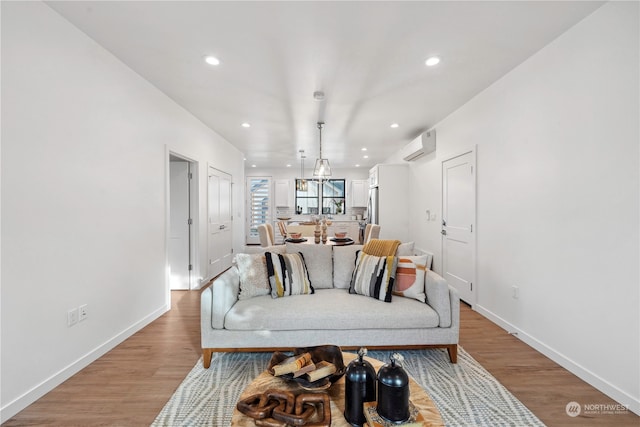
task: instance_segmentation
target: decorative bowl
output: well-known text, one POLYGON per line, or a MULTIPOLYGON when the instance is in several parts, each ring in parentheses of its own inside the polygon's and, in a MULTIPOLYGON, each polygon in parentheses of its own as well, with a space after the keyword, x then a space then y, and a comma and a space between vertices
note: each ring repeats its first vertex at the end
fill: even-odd
POLYGON ((335 232, 335 237, 339 239, 343 239, 346 238, 347 234, 346 232, 335 232))
POLYGON ((290 238, 295 239, 300 239, 302 235, 302 233, 298 232, 291 232, 290 234, 289 232, 290 238))
MULTIPOLYGON (((324 345, 320 346, 295 348, 293 351, 293 356, 309 352, 314 363, 325 361, 332 363, 336 366, 336 372, 329 376, 310 383, 302 376, 293 379, 293 374, 286 374, 281 376, 281 378, 298 383, 303 388, 309 390, 317 390, 329 388, 332 384, 340 379, 344 374, 346 370, 343 359, 340 347, 333 345, 324 345)), ((292 355, 278 351, 273 353, 267 369, 273 376, 273 367, 286 359, 292 355)))

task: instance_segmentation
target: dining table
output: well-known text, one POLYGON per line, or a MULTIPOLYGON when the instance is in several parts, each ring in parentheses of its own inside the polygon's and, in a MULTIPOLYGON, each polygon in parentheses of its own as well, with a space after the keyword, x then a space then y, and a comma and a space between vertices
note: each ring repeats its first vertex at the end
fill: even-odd
POLYGON ((285 239, 285 242, 300 244, 321 244, 337 246, 345 246, 354 244, 356 242, 352 238, 348 237, 340 239, 333 237, 328 238, 323 244, 322 239, 319 243, 315 243, 315 237, 302 237, 298 239, 289 238, 285 239))

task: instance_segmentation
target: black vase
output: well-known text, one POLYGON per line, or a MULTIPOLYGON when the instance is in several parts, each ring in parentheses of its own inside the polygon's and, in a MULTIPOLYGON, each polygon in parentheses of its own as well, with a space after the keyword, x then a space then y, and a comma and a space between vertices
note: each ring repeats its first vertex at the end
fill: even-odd
POLYGON ((363 358, 367 351, 365 348, 361 348, 358 353, 358 358, 350 362, 346 369, 345 376, 345 410, 344 415, 346 420, 353 426, 362 426, 367 422, 363 411, 363 402, 375 401, 376 397, 376 374, 372 365, 363 358))
POLYGON ((402 356, 396 353, 391 356, 390 363, 381 367, 378 373, 378 390, 377 411, 380 416, 389 421, 396 423, 407 421, 410 417, 409 406, 409 380, 408 375, 400 364, 402 356))

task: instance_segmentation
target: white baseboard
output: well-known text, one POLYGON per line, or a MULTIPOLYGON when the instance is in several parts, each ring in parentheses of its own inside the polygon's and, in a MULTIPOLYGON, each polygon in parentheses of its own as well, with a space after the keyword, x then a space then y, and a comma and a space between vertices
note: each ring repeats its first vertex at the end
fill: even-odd
POLYGON ((71 377, 96 360, 159 317, 171 308, 164 305, 147 316, 121 332, 101 345, 97 347, 23 394, 17 398, 0 408, 0 423, 4 423, 19 412, 71 377))
MULTIPOLYGON (((636 414, 640 415, 640 401, 587 369, 528 334, 524 331, 519 329, 502 318, 478 304, 475 304, 474 310, 544 355, 617 402, 623 405, 636 414)), ((583 404, 596 403, 602 402, 578 402, 583 404)))

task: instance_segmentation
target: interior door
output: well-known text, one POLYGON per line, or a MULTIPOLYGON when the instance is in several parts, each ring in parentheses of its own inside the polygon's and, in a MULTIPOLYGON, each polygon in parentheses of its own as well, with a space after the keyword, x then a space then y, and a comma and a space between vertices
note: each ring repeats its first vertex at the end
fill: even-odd
POLYGON ((191 257, 190 252, 190 162, 180 159, 172 158, 170 162, 170 229, 169 252, 170 278, 170 289, 175 290, 190 290, 191 257))
POLYGON ((208 172, 208 256, 209 260, 208 265, 208 277, 212 278, 230 267, 233 255, 232 244, 232 203, 231 176, 210 166, 208 172))
POLYGON ((475 152, 468 152, 462 155, 447 160, 442 163, 442 245, 443 263, 442 268, 443 276, 451 285, 457 289, 462 300, 473 306, 476 300, 475 271, 475 213, 476 209, 475 172, 475 152))

